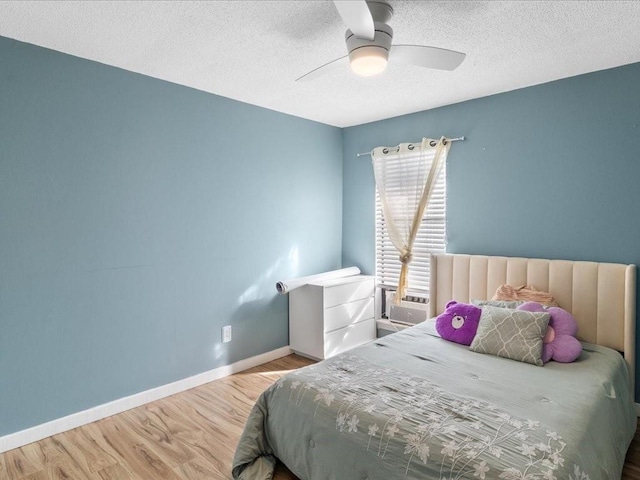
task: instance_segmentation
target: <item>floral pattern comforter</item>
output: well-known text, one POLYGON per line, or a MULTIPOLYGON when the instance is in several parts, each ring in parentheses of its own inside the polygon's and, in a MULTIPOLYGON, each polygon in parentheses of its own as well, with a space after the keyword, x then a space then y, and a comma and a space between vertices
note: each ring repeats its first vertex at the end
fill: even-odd
POLYGON ((626 377, 627 368, 619 353, 587 344, 580 361, 570 365, 552 364, 540 367, 480 354, 438 338, 430 324, 426 323, 284 376, 262 394, 252 412, 237 449, 233 470, 234 478, 269 480, 277 456, 301 479, 419 479, 592 480, 620 478, 625 453, 635 431, 635 415, 626 377))

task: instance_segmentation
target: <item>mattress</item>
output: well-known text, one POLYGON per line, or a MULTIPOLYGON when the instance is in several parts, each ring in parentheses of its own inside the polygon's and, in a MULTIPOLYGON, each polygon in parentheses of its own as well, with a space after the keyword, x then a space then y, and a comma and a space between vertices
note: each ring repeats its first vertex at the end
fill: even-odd
POLYGON ((594 480, 620 478, 626 451, 637 427, 626 362, 617 351, 584 342, 581 358, 572 364, 549 363, 542 367, 469 351, 467 347, 445 341, 436 334, 432 320, 319 363, 297 370, 281 378, 260 396, 249 417, 233 462, 233 478, 270 480, 276 456, 301 480, 390 479, 544 479, 594 480))

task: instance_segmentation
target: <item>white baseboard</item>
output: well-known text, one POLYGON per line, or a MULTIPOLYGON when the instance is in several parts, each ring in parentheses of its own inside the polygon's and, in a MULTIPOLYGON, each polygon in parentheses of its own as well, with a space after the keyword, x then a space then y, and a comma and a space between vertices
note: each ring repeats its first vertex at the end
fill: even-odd
POLYGON ((122 398, 82 411, 60 418, 20 431, 0 437, 0 453, 70 430, 151 402, 248 369, 291 354, 292 350, 288 346, 258 355, 168 384, 122 398))

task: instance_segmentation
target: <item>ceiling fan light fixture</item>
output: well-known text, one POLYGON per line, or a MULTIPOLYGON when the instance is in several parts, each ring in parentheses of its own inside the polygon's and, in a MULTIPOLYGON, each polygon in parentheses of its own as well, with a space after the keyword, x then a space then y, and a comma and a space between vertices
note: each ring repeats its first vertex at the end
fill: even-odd
POLYGON ((352 71, 357 75, 369 77, 382 73, 386 68, 390 53, 392 53, 394 64, 406 64, 426 68, 451 71, 457 68, 465 58, 465 53, 430 46, 406 44, 396 44, 392 46, 393 30, 389 24, 393 14, 393 8, 388 4, 388 0, 334 0, 334 4, 347 27, 344 35, 348 54, 325 64, 300 77, 295 81, 307 81, 315 79, 331 71, 337 70, 346 64, 348 58, 352 71))
POLYGON ((358 75, 363 76, 373 76, 382 73, 386 68, 388 61, 389 52, 387 49, 377 46, 372 45, 358 48, 349 53, 350 65, 353 72, 358 75))

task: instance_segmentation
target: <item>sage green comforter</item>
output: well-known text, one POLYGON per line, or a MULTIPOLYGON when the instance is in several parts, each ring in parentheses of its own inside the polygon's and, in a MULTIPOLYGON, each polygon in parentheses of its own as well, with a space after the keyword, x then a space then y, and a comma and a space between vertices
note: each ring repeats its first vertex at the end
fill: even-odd
POLYGON ((542 367, 477 353, 437 337, 432 322, 427 322, 282 377, 260 396, 249 417, 234 458, 233 478, 248 480, 271 479, 276 456, 302 480, 477 479, 533 480, 538 479, 601 480, 620 479, 625 453, 635 432, 636 420, 626 365, 619 352, 586 343, 581 358, 573 364, 549 363, 542 367))

